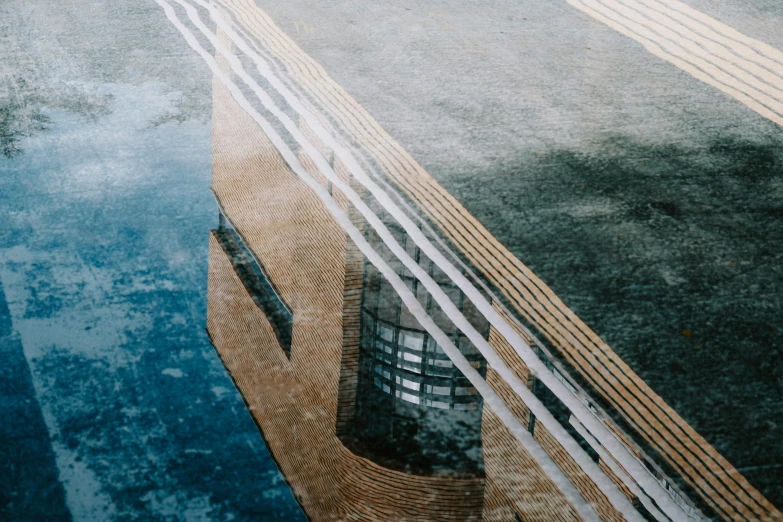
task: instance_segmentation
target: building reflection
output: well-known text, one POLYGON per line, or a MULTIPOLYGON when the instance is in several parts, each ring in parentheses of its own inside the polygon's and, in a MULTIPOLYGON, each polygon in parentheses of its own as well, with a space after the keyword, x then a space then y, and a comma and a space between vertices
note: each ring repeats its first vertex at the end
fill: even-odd
MULTIPOLYGON (((249 405, 271 451, 307 514, 314 520, 372 519, 383 520, 477 520, 482 517, 484 489, 483 456, 481 446, 481 399, 469 385, 448 363, 441 349, 428 340, 422 329, 409 321, 376 272, 365 271, 360 301, 355 371, 346 370, 350 364, 338 334, 342 327, 350 327, 351 316, 338 317, 339 300, 331 311, 308 306, 301 318, 296 303, 308 297, 300 294, 287 304, 288 290, 284 285, 277 286, 265 268, 227 219, 220 228, 211 232, 208 329, 214 344, 249 405), (290 334, 286 334, 287 311, 293 310, 290 334), (338 423, 338 410, 345 417, 338 423)), ((485 364, 472 354, 478 368, 485 364)), ((311 295, 329 299, 318 290, 311 295)), ((335 282, 345 286, 345 278, 335 282)))
MULTIPOLYGON (((573 508, 492 412, 483 407, 478 394, 407 311, 392 288, 364 258, 313 193, 289 169, 270 142, 219 83, 213 89, 213 190, 221 210, 221 226, 210 233, 207 329, 220 356, 244 398, 273 456, 307 515, 313 520, 516 520, 579 520, 573 508)), ((460 334, 408 272, 393 259, 345 199, 335 192, 339 204, 420 299, 422 305, 480 373, 490 379, 494 376, 473 346, 460 334)), ((454 300, 480 333, 490 336, 489 326, 445 277, 394 227, 398 239, 454 300)))
MULTIPOLYGON (((316 196, 290 169, 270 141, 217 80, 213 85, 213 190, 221 212, 220 227, 210 232, 207 330, 217 351, 243 397, 273 456, 305 512, 313 520, 581 521, 573 505, 491 409, 483 407, 481 397, 404 306, 389 282, 368 262, 316 196)), ((440 309, 412 274, 390 253, 352 205, 324 179, 304 152, 299 151, 301 164, 327 188, 364 237, 414 293, 422 307, 506 403, 527 430, 593 507, 601 520, 625 520, 526 407, 440 309)), ((401 246, 428 272, 477 330, 509 364, 516 360, 513 351, 457 288, 379 208, 374 208, 401 246)), ((531 387, 535 384, 522 363, 516 363, 512 370, 531 387)), ((346 168, 332 158, 335 171, 348 183, 346 168)), ((303 123, 302 131, 321 147, 303 123)))
MULTIPOLYGON (((210 234, 207 329, 217 351, 242 394, 272 454, 305 512, 313 520, 478 520, 483 518, 485 489, 482 443, 482 407, 480 398, 407 312, 382 277, 366 262, 316 197, 290 170, 252 120, 247 117, 221 86, 215 85, 213 115, 213 189, 221 211, 220 226, 210 234)), ((454 328, 440 321, 475 365, 483 370, 485 364, 454 328)), ((400 269, 400 273, 413 288, 417 284, 400 269)), ((429 270, 428 261, 420 257, 422 265, 429 270)), ((428 297, 417 291, 426 306, 428 297)), ((488 326, 476 323, 486 334, 488 326)))

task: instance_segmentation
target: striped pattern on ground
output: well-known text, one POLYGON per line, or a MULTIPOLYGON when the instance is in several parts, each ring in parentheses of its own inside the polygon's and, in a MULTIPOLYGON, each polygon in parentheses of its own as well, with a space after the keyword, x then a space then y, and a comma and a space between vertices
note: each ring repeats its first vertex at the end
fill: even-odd
POLYGON ((724 92, 779 125, 783 125, 783 53, 772 46, 746 36, 732 28, 676 0, 566 0, 573 6, 621 33, 639 42, 651 53, 669 62, 698 79, 724 92))
POLYGON ((556 487, 546 476, 535 461, 503 423, 489 408, 484 408, 482 418, 482 440, 486 477, 483 521, 502 522, 513 521, 515 512, 526 522, 573 522, 582 520, 563 495, 558 492, 556 487))
MULTIPOLYGON (((493 347, 501 358, 531 390, 533 382, 530 378, 530 372, 526 365, 519 359, 512 346, 492 327, 489 336, 489 340, 493 347)), ((493 385, 506 402, 513 406, 512 410, 529 430, 529 410, 521 399, 503 382, 497 385, 493 385)), ((626 485, 601 459, 598 466, 617 486, 630 501, 636 506, 640 500, 632 493, 626 485)), ((518 326, 511 320, 503 309, 495 303, 493 305, 498 313, 500 313, 531 346, 535 344, 534 339, 530 337, 526 331, 518 326)), ((610 421, 605 421, 610 429, 627 447, 631 448, 637 458, 641 458, 641 454, 635 450, 635 446, 630 443, 621 432, 612 425, 610 421)), ((610 455, 616 465, 625 471, 621 465, 610 455)))
MULTIPOLYGON (((601 519, 607 521, 624 521, 624 517, 617 511, 599 489, 574 461, 573 459, 540 423, 534 428, 534 439, 540 443, 547 453, 575 486, 582 496, 595 506, 601 519)), ((526 429, 530 427, 530 410, 497 373, 490 367, 487 371, 487 381, 502 398, 526 429)), ((502 344, 492 346, 497 349, 500 356, 504 359, 504 348, 511 348, 501 337, 502 344)), ((498 339, 490 334, 490 339, 498 339)))
MULTIPOLYGON (((783 520, 783 514, 768 502, 744 477, 638 377, 632 370, 539 279, 438 184, 355 100, 330 78, 322 67, 308 56, 251 0, 220 0, 246 31, 258 40, 313 102, 318 104, 347 137, 369 155, 380 170, 417 204, 445 235, 495 286, 509 301, 518 313, 546 337, 598 392, 602 394, 624 417, 711 506, 727 520, 783 520)), ((681 7, 684 12, 759 52, 772 54, 772 48, 738 35, 681 7)))
POLYGON ((633 493, 625 484, 612 470, 604 461, 603 459, 599 459, 599 466, 602 471, 609 476, 612 480, 629 500, 635 505, 639 505, 639 501, 633 493))

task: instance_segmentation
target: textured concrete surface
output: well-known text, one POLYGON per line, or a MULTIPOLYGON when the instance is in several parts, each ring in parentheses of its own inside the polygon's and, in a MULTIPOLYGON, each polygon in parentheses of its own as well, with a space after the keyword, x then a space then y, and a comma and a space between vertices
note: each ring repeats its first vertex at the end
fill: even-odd
POLYGON ((99 520, 300 520, 304 518, 205 333, 208 232, 217 222, 217 209, 211 195, 210 75, 166 22, 154 2, 117 3, 77 1, 54 5, 44 1, 0 3, 0 295, 0 518, 5 521, 54 520, 94 521, 99 520))

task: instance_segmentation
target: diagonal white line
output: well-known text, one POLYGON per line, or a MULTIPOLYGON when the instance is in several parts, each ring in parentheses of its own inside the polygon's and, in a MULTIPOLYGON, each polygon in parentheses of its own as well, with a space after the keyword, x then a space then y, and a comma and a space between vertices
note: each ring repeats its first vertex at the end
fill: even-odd
POLYGON ((714 79, 743 93, 777 114, 779 117, 783 116, 783 103, 763 93, 748 84, 738 77, 734 76, 702 56, 703 53, 689 51, 679 43, 665 38, 634 20, 635 16, 627 8, 617 5, 613 7, 604 2, 597 0, 579 0, 585 5, 599 12, 617 24, 623 26, 638 42, 642 39, 654 42, 666 52, 674 55, 700 69, 714 79))
POLYGON ((753 86, 778 100, 783 100, 783 80, 778 72, 758 65, 753 61, 742 57, 731 48, 712 39, 703 36, 667 13, 648 7, 644 4, 631 0, 619 0, 614 2, 603 2, 608 6, 614 4, 628 10, 629 17, 642 26, 650 28, 661 37, 677 43, 686 51, 700 56, 720 67, 728 73, 740 78, 746 83, 753 86))
MULTIPOLYGON (((760 78, 730 61, 727 57, 730 56, 736 60, 730 53, 720 51, 714 43, 711 50, 699 45, 691 38, 685 37, 672 28, 653 19, 630 2, 607 0, 586 0, 614 15, 630 29, 640 35, 656 41, 670 51, 688 58, 696 64, 729 82, 735 81, 738 88, 744 86, 745 92, 783 115, 783 92, 772 83, 781 79, 765 71, 760 73, 765 77, 760 78)), ((747 62, 743 62, 744 67, 750 67, 747 62)))
POLYGON ((183 35, 188 43, 207 63, 215 75, 229 91, 240 106, 256 121, 290 167, 318 196, 335 219, 373 265, 386 277, 411 313, 443 349, 458 368, 481 394, 485 402, 498 416, 536 461, 585 521, 596 522, 600 520, 590 504, 584 500, 569 480, 524 427, 502 400, 471 365, 449 338, 426 313, 419 302, 404 282, 373 249, 331 196, 317 181, 308 174, 291 150, 269 122, 254 109, 242 94, 240 89, 222 72, 213 57, 202 48, 192 33, 181 23, 172 7, 163 0, 155 0, 163 9, 168 19, 183 35))
POLYGON ((659 4, 677 14, 714 31, 722 37, 730 41, 747 47, 748 50, 754 53, 759 57, 772 63, 776 63, 778 68, 783 66, 783 52, 776 48, 763 42, 750 37, 740 32, 731 26, 723 23, 683 3, 676 0, 657 0, 659 4))
POLYGON ((680 11, 668 7, 663 3, 657 0, 641 0, 641 4, 667 18, 686 27, 695 34, 723 46, 743 59, 779 76, 783 73, 783 64, 759 52, 747 45, 722 34, 708 25, 680 11))
POLYGON ((584 438, 599 455, 602 460, 612 471, 629 489, 633 493, 656 520, 667 520, 667 518, 660 512, 655 504, 651 500, 633 481, 627 474, 605 450, 598 442, 578 420, 571 416, 569 420, 574 429, 584 438))

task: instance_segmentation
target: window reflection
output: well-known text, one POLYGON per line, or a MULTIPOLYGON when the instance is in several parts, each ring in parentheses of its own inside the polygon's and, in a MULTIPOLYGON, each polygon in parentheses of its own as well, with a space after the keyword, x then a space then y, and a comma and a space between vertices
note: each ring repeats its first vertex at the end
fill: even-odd
MULTIPOLYGON (((481 443, 481 397, 448 357, 444 351, 409 312, 392 286, 373 265, 364 260, 358 383, 353 419, 338 435, 351 450, 384 466, 422 475, 463 475, 474 476, 483 474, 481 443)), ((400 264, 370 228, 365 236, 415 294, 427 313, 482 375, 486 374, 486 363, 472 343, 459 331, 409 269, 400 264)), ((416 246, 397 226, 391 225, 390 230, 415 261, 439 283, 446 294, 485 338, 489 332, 489 324, 468 302, 462 293, 416 246)))

